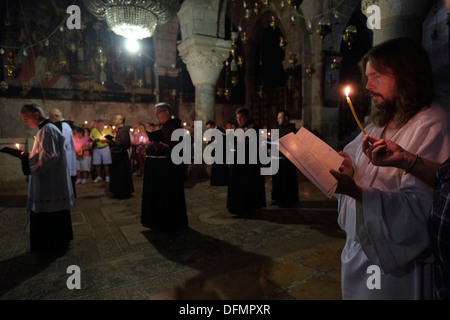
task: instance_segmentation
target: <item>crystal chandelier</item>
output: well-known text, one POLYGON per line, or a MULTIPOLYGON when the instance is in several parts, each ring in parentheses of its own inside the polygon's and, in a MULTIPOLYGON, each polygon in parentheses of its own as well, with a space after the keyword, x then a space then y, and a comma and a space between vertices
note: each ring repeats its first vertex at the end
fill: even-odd
POLYGON ((84 4, 91 13, 99 20, 105 20, 109 28, 115 33, 129 39, 139 39, 151 37, 158 23, 164 24, 171 20, 177 13, 180 7, 180 0, 87 0, 83 0, 84 4))

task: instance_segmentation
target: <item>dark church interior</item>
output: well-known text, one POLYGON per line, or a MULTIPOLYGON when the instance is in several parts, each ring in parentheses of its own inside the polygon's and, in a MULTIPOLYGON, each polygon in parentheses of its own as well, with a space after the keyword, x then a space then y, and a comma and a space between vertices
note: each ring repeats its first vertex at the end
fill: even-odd
MULTIPOLYGON (((194 121, 213 121, 224 129, 227 122, 236 127, 235 111, 243 106, 249 110, 251 119, 262 129, 277 129, 277 112, 287 110, 296 129, 308 128, 336 151, 340 151, 361 132, 355 117, 367 125, 374 107, 362 83, 358 62, 372 46, 392 38, 409 37, 421 43, 430 56, 435 85, 435 99, 444 106, 450 106, 449 45, 450 1, 436 0, 407 1, 369 0, 280 0, 264 1, 227 0, 207 1, 185 0, 166 1, 154 0, 127 1, 99 0, 3 0, 0 4, 0 119, 0 148, 9 147, 31 151, 37 130, 24 125, 19 112, 24 103, 36 103, 47 113, 53 108, 59 108, 65 118, 77 127, 89 127, 93 120, 102 119, 112 124, 117 113, 125 115, 127 124, 134 128, 142 124, 159 122, 153 110, 156 103, 167 102, 172 106, 173 117, 180 118, 183 127, 192 133, 194 121), (138 21, 151 32, 144 38, 134 34, 139 46, 136 53, 126 47, 126 38, 115 28, 133 23, 131 17, 142 8, 156 21, 138 21), (380 7, 381 27, 368 28, 379 21, 366 10, 371 4, 380 7), (357 113, 351 113, 344 91, 346 85, 352 87, 351 98, 357 113), (112 16, 106 8, 118 5, 129 14, 112 16)), ((228 301, 267 304, 277 301, 342 300, 341 275, 341 254, 347 236, 338 224, 338 200, 325 194, 299 170, 294 171, 298 184, 298 204, 280 207, 272 198, 273 176, 264 176, 265 205, 248 216, 232 215, 227 208, 228 185, 211 185, 212 165, 204 163, 187 164, 184 191, 189 225, 185 231, 167 233, 154 232, 141 224, 142 199, 148 196, 143 191, 143 172, 139 174, 138 163, 131 158, 134 191, 130 198, 118 199, 111 196, 108 181, 93 182, 94 170, 85 184, 77 183, 75 204, 70 210, 74 238, 65 254, 43 258, 30 254, 30 218, 26 208, 29 194, 27 177, 23 175, 19 160, 5 153, 0 154, 0 300, 73 300, 228 301)), ((202 151, 208 144, 200 141, 202 151)))

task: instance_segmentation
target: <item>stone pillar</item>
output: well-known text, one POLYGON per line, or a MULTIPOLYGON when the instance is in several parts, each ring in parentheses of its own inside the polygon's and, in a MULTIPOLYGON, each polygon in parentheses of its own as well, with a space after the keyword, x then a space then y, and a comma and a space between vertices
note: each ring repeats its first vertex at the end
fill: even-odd
POLYGON ((225 16, 223 1, 209 0, 185 0, 177 14, 180 22, 182 41, 178 46, 179 54, 186 66, 195 87, 195 120, 202 121, 204 130, 206 121, 211 120, 215 120, 215 88, 219 76, 223 67, 223 62, 230 56, 230 41, 223 40, 224 36, 225 16), (222 10, 219 6, 223 6, 222 10))
POLYGON ((203 122, 203 129, 207 120, 215 120, 215 88, 219 76, 223 67, 223 63, 229 56, 230 41, 226 41, 221 39, 198 35, 193 35, 179 44, 178 48, 180 56, 186 65, 192 81, 195 87, 195 119, 203 122))
MULTIPOLYGON (((324 60, 323 51, 328 45, 328 41, 322 39, 320 35, 316 32, 317 25, 313 25, 313 29, 308 31, 306 23, 304 26, 305 33, 303 66, 303 88, 304 92, 303 124, 307 124, 313 129, 322 133, 324 132, 323 113, 328 111, 324 108, 323 92, 324 72, 324 60), (308 63, 314 63, 315 72, 311 77, 305 73, 308 63)), ((305 22, 309 20, 314 21, 315 17, 328 10, 328 1, 303 1, 300 6, 300 11, 305 17, 305 22)), ((330 133, 330 138, 339 135, 337 133, 330 133)), ((325 138, 329 141, 329 136, 325 138)), ((334 122, 338 123, 337 118, 334 122)))
MULTIPOLYGON (((155 79, 155 87, 158 91, 155 98, 156 98, 156 103, 160 102, 160 97, 161 93, 159 85, 159 77, 162 76, 167 76, 173 78, 177 78, 179 75, 179 69, 170 67, 164 67, 156 65, 155 65, 154 69, 155 79)), ((165 101, 168 102, 170 101, 165 101)))
MULTIPOLYGON (((160 87, 160 77, 167 77, 176 79, 179 75, 179 69, 176 68, 177 56, 177 41, 179 26, 179 21, 177 17, 174 17, 170 22, 158 25, 157 30, 153 36, 153 40, 155 57, 154 70, 155 82, 154 87, 158 94, 155 94, 156 102, 157 103, 163 100, 166 102, 170 102, 166 90, 171 88, 164 88, 160 87)), ((174 109, 177 106, 173 105, 174 109)))
POLYGON ((372 5, 376 5, 380 8, 381 22, 380 29, 373 29, 373 46, 388 40, 400 37, 405 37, 413 39, 421 43, 422 41, 422 28, 423 20, 428 11, 433 1, 431 0, 416 0, 411 3, 413 1, 407 0, 362 0, 361 5, 362 12, 369 18, 371 17, 372 13, 371 11, 367 12, 367 8, 372 5))

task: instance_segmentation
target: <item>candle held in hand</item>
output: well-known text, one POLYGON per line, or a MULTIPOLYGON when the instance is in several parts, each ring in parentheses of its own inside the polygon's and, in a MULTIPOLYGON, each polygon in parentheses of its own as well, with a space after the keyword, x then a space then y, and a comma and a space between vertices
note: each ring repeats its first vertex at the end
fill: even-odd
POLYGON ((345 91, 347 101, 351 109, 353 115, 357 123, 364 135, 366 135, 367 134, 364 129, 364 128, 358 118, 355 111, 352 103, 349 97, 349 93, 350 89, 348 86, 345 91))

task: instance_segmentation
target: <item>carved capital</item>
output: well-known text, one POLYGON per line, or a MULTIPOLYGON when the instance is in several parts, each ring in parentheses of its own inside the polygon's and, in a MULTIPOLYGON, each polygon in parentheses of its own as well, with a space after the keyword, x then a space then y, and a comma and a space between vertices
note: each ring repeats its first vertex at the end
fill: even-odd
POLYGON ((223 62, 229 57, 230 52, 229 50, 230 42, 215 38, 196 35, 187 39, 179 44, 178 48, 183 62, 186 64, 193 83, 195 86, 205 84, 215 86, 223 66, 223 62))
POLYGON ((367 8, 370 6, 375 5, 379 6, 380 0, 362 0, 361 3, 361 9, 362 13, 366 15, 367 17, 367 8))

